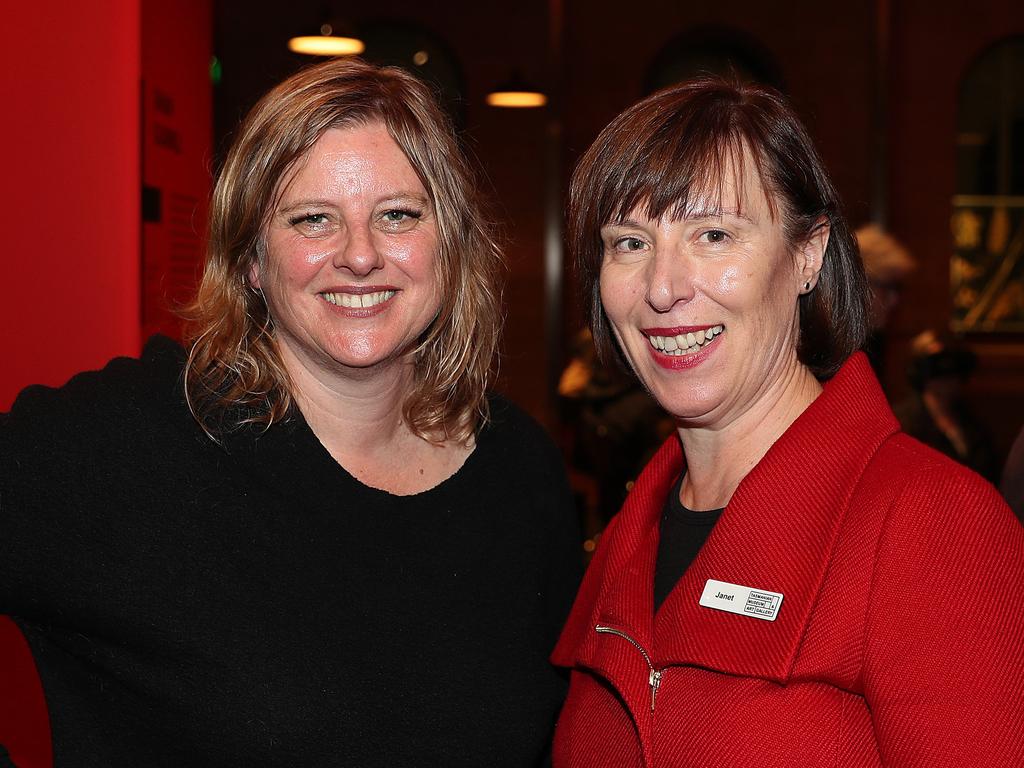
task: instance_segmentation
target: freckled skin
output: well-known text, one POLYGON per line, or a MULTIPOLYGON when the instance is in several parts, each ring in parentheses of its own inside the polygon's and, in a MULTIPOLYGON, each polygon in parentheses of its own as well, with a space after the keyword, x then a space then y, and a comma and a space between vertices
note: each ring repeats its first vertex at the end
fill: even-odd
POLYGON ((251 283, 262 290, 274 319, 277 340, 301 365, 318 376, 366 372, 409 363, 409 353, 439 310, 437 270, 438 234, 428 195, 409 162, 382 124, 327 130, 289 179, 266 231, 267 256, 250 274, 251 283), (367 317, 356 317, 324 301, 321 292, 355 292, 360 287, 396 291, 381 311, 367 317))
POLYGON ((745 162, 742 181, 738 186, 733 172, 724 174, 720 207, 697 200, 684 218, 674 221, 665 217, 656 221, 647 218, 642 205, 623 222, 609 225, 601 230, 606 249, 600 275, 601 298, 607 316, 624 355, 647 389, 681 424, 713 428, 733 423, 784 380, 800 371, 797 355, 798 327, 797 299, 807 276, 805 263, 788 248, 780 222, 772 219, 768 202, 752 162, 745 162), (715 350, 695 367, 669 371, 657 364, 642 329, 723 324, 726 330, 707 347, 715 350))

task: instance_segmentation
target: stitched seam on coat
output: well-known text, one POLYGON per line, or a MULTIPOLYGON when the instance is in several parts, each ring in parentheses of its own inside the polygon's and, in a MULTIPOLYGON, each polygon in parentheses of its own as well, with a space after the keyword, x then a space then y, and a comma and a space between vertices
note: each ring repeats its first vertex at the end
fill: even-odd
POLYGON ((874 714, 867 700, 866 692, 865 671, 868 653, 868 644, 872 626, 875 597, 878 587, 878 568, 882 550, 889 534, 894 511, 907 493, 909 485, 909 478, 905 478, 897 493, 893 495, 886 511, 884 520, 879 532, 872 564, 872 575, 860 649, 860 670, 858 676, 859 688, 863 693, 874 728, 874 714))

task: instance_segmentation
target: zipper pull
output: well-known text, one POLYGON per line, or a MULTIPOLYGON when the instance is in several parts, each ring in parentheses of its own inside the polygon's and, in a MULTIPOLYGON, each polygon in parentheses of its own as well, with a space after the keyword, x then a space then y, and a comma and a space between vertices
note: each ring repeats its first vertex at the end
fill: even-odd
POLYGON ((651 713, 653 713, 655 708, 655 701, 658 690, 660 686, 662 675, 662 671, 656 670, 652 668, 649 675, 649 685, 651 689, 651 713))

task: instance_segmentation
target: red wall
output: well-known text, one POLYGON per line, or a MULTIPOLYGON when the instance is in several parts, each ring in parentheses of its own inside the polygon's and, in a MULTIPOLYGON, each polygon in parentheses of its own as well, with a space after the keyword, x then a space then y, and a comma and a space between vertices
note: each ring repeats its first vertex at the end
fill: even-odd
POLYGON ((142 182, 159 197, 159 219, 143 222, 142 241, 141 308, 142 339, 158 332, 179 339, 181 328, 179 310, 193 298, 201 269, 205 243, 208 202, 211 190, 212 90, 209 69, 212 47, 211 0, 190 0, 186 3, 144 2, 142 10, 142 182))
POLYGON ((0 268, 0 410, 6 410, 19 389, 30 383, 60 384, 78 370, 99 366, 114 354, 136 354, 139 347, 139 205, 140 193, 138 96, 140 72, 140 0, 99 0, 87 3, 54 0, 42 8, 30 3, 7 3, 0 31, 0 103, 5 104, 5 118, 0 121, 0 146, 4 146, 5 166, 0 198, 4 234, 0 268))

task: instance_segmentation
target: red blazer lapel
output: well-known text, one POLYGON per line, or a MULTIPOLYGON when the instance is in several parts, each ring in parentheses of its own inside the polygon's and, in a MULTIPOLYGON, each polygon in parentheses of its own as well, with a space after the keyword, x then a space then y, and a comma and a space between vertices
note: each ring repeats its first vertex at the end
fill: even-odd
POLYGON ((572 666, 582 652, 582 647, 591 637, 600 616, 626 624, 649 639, 651 634, 653 603, 653 564, 657 543, 657 519, 669 489, 683 467, 682 452, 678 437, 672 436, 664 443, 642 472, 621 511, 614 517, 602 536, 596 553, 585 574, 581 588, 562 634, 552 654, 553 663, 563 666, 572 666))
POLYGON ((787 682, 828 567, 839 528, 865 466, 884 440, 899 429, 863 355, 856 355, 825 387, 825 391, 795 422, 740 484, 704 547, 658 613, 653 634, 658 665, 688 664, 733 674, 759 677, 782 683, 787 682), (699 601, 708 578, 784 595, 776 620, 770 621, 701 606, 699 601))
POLYGON ((605 534, 552 659, 556 665, 590 668, 615 685, 640 724, 648 697, 645 657, 623 638, 595 631, 598 624, 622 631, 642 647, 654 666, 693 665, 732 674, 758 677, 782 683, 787 682, 830 561, 838 530, 864 468, 883 441, 899 429, 864 356, 858 353, 825 386, 825 391, 772 447, 740 485, 704 547, 654 618, 653 613, 653 571, 657 548, 659 516, 671 486, 685 467, 680 444, 675 436, 666 442, 641 474, 629 498, 605 534), (784 595, 774 622, 704 607, 698 603, 708 578, 784 595))
POLYGON ((659 515, 672 484, 683 468, 682 450, 677 437, 672 436, 659 450, 642 472, 625 504, 606 531, 587 573, 566 627, 552 655, 552 662, 558 665, 591 669, 614 686, 626 703, 639 727, 645 722, 650 700, 647 662, 643 654, 649 654, 653 639, 653 571, 657 548, 659 515), (628 640, 611 633, 598 631, 598 625, 620 632, 644 649, 640 651, 628 640))

